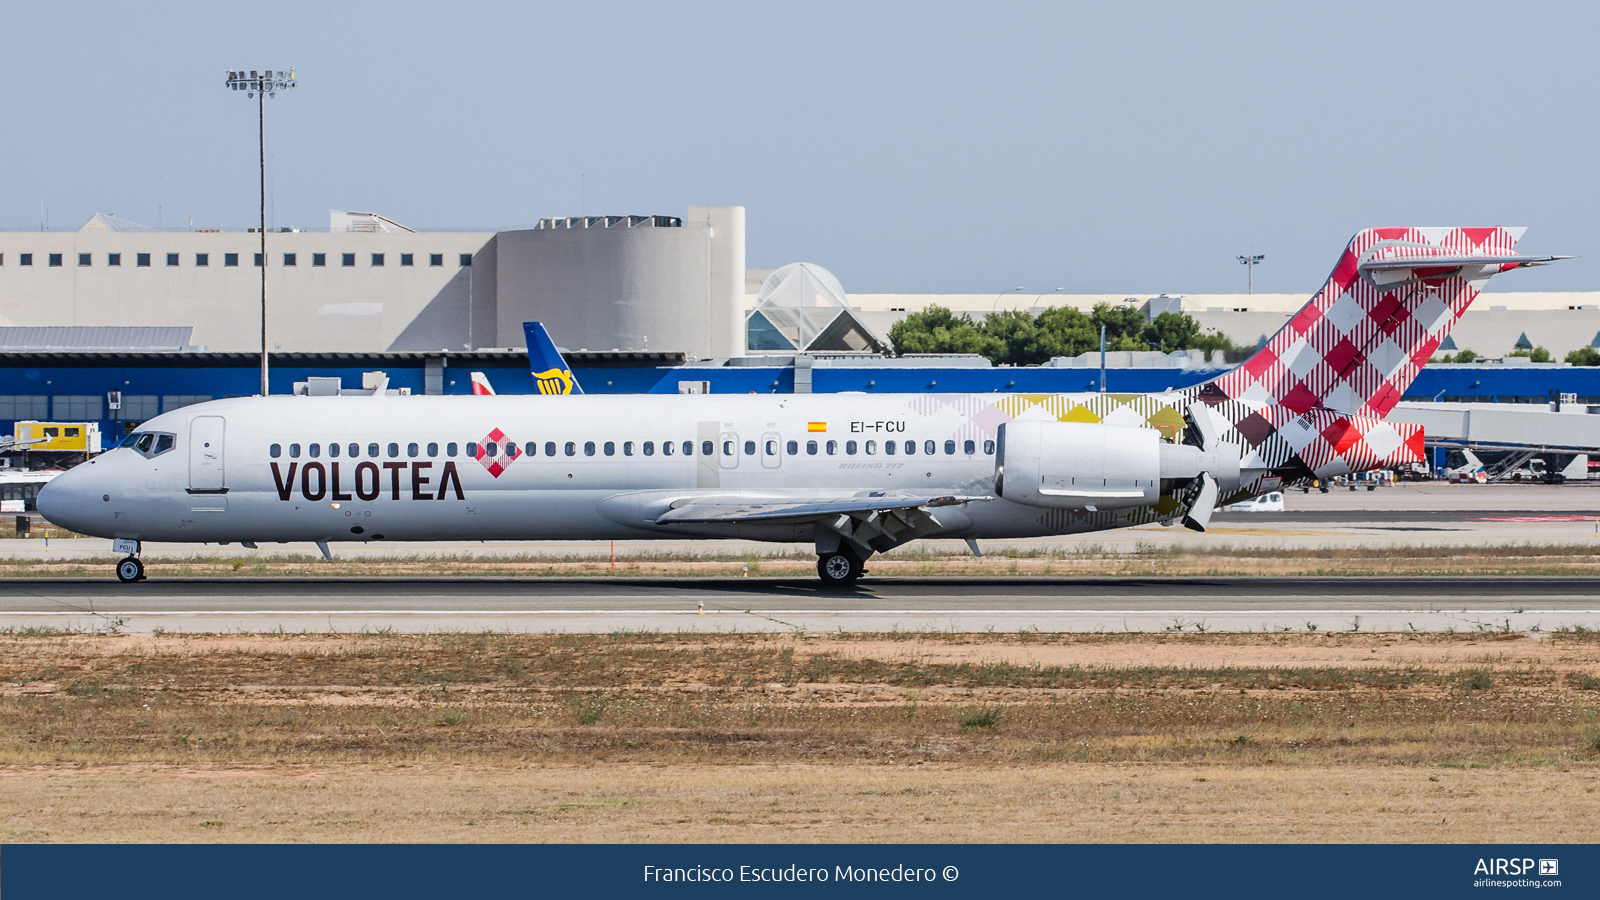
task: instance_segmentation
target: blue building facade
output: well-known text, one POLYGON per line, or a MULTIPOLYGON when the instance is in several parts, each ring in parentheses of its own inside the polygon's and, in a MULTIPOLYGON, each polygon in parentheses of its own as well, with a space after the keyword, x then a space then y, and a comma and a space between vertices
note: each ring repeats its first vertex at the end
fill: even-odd
MULTIPOLYGON (((246 353, 85 352, 0 353, 0 428, 9 435, 15 420, 98 421, 107 445, 149 417, 203 400, 256 394, 259 383, 258 356, 246 353), (110 393, 119 392, 122 409, 110 410, 110 393)), ((471 394, 470 371, 483 371, 499 394, 534 393, 525 352, 504 350, 424 353, 273 354, 269 379, 274 394, 287 394, 311 376, 337 376, 345 389, 361 388, 363 372, 385 371, 391 389, 406 388, 412 393, 471 394)), ((1099 390, 1100 370, 1087 368, 998 368, 929 364, 875 363, 869 360, 836 360, 809 370, 811 393, 1077 392, 1099 390)), ((586 393, 679 393, 681 382, 704 382, 711 393, 793 393, 796 370, 792 365, 718 365, 683 363, 677 354, 622 353, 568 354, 576 378, 586 393)), ((1409 400, 1545 403, 1553 393, 1575 395, 1577 404, 1600 404, 1600 367, 1492 364, 1428 365, 1406 393, 1409 400)), ((1222 368, 1113 368, 1105 371, 1108 392, 1153 392, 1190 386, 1221 374, 1222 368)))

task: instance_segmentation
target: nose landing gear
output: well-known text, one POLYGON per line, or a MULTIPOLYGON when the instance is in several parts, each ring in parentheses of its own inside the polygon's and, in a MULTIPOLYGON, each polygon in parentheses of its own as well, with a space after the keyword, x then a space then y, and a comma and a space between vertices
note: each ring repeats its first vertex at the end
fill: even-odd
POLYGON ((112 551, 116 553, 127 553, 126 557, 118 562, 116 568, 116 574, 119 581, 123 583, 134 583, 144 580, 145 576, 143 563, 138 557, 141 547, 140 541, 131 539, 117 539, 112 542, 112 551))
POLYGON ((116 574, 119 581, 123 583, 134 583, 145 579, 143 562, 135 556, 129 556, 119 561, 116 567, 116 574))

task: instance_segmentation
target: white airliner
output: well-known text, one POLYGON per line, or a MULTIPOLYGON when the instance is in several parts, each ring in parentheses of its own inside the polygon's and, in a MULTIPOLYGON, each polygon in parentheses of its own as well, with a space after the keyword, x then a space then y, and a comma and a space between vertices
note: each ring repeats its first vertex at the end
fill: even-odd
POLYGON ((1421 427, 1382 421, 1491 274, 1558 259, 1514 255, 1521 228, 1392 228, 1366 230, 1353 237, 1324 288, 1248 361, 1210 382, 1158 394, 583 395, 541 326, 529 322, 529 349, 538 395, 253 397, 199 403, 149 420, 116 448, 56 478, 37 498, 48 520, 81 533, 116 539, 122 581, 141 579, 140 542, 316 542, 326 555, 332 542, 682 538, 692 536, 815 543, 820 577, 831 585, 854 581, 871 555, 919 538, 990 539, 1070 534, 1159 522, 1204 530, 1214 507, 1279 490, 1287 483, 1421 461, 1421 427))

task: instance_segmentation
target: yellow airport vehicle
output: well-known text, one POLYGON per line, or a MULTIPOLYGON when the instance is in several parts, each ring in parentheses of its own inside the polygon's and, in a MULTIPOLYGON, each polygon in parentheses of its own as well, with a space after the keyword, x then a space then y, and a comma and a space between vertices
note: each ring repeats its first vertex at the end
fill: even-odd
POLYGON ((13 438, 17 449, 32 452, 63 452, 93 454, 101 453, 102 447, 98 422, 42 422, 34 420, 24 420, 15 422, 13 438))

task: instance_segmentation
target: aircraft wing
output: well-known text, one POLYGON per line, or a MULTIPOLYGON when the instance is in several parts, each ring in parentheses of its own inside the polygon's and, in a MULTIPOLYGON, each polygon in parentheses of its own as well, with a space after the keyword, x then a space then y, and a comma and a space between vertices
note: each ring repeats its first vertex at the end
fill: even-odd
POLYGON ((863 560, 874 552, 884 552, 908 541, 928 535, 944 527, 935 514, 936 509, 992 499, 987 496, 936 495, 929 493, 870 491, 832 497, 827 496, 748 498, 710 496, 682 500, 656 519, 657 524, 767 525, 813 523, 819 552, 829 552, 843 546, 851 546, 863 560))
POLYGON ((943 507, 992 499, 986 496, 937 495, 887 491, 870 491, 836 497, 808 497, 801 499, 766 498, 749 500, 715 496, 683 500, 655 520, 659 524, 684 523, 712 523, 771 522, 783 520, 812 520, 846 516, 857 517, 880 513, 943 507))

